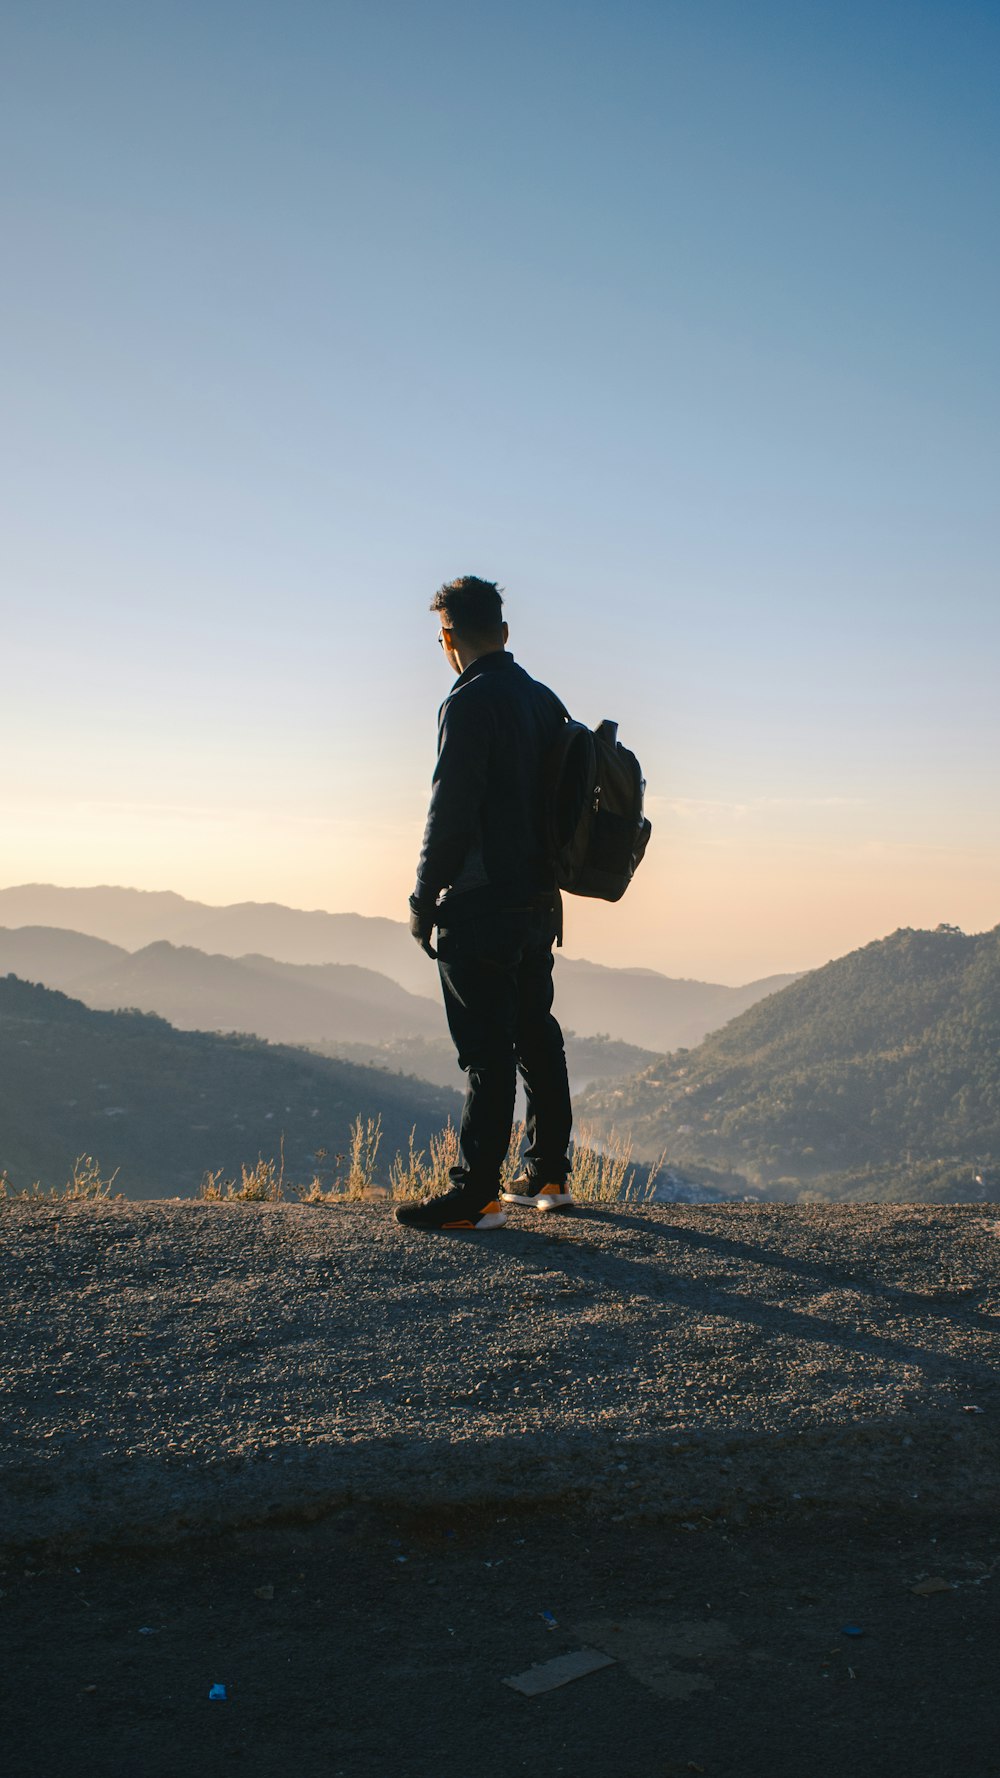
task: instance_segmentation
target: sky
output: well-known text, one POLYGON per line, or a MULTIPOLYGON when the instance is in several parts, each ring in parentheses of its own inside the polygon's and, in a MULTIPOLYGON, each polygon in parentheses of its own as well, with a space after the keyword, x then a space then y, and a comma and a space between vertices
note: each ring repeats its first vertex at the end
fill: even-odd
POLYGON ((645 768, 654 840, 623 903, 569 905, 566 953, 732 983, 814 966, 903 925, 987 928, 1000 922, 998 630, 998 10, 991 4, 739 4, 734 0, 513 0, 496 8, 406 0, 78 4, 8 5, 0 25, 0 289, 3 709, 0 880, 166 887, 211 903, 250 899, 405 917, 433 767, 436 709, 450 682, 427 605, 437 585, 465 572, 500 580, 515 656, 585 721, 614 717, 645 768))

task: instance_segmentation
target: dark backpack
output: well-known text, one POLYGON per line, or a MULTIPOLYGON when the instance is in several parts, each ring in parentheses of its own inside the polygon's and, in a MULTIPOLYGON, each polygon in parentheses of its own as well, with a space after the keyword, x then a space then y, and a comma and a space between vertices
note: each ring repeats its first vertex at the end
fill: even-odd
POLYGON ((615 902, 621 899, 643 857, 652 830, 643 813, 644 781, 637 758, 617 740, 617 723, 606 719, 593 731, 564 713, 567 722, 547 761, 547 816, 549 852, 559 889, 578 895, 615 902))

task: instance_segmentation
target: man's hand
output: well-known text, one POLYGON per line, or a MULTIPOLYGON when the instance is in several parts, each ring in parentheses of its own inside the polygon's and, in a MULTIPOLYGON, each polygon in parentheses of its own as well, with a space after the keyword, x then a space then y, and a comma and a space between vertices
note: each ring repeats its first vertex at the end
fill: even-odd
POLYGON ((431 942, 434 926, 434 920, 432 915, 416 911, 411 909, 409 924, 411 934, 424 952, 432 959, 436 959, 437 953, 431 942))

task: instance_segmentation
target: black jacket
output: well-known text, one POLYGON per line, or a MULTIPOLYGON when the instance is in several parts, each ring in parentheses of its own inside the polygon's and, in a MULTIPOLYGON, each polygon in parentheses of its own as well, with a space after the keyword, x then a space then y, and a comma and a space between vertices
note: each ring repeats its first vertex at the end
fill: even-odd
POLYGON ((411 909, 426 914, 433 911, 443 890, 442 915, 446 906, 453 912, 478 906, 515 906, 555 892, 553 872, 547 858, 544 825, 544 763, 565 719, 565 710, 553 691, 531 678, 505 650, 481 656, 462 673, 438 711, 438 757, 411 909))

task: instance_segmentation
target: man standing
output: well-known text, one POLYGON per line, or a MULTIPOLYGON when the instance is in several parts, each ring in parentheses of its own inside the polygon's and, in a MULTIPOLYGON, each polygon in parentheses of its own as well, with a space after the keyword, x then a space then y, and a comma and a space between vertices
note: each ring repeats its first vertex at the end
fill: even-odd
POLYGON ((525 1084, 527 1145, 523 1173, 502 1198, 546 1210, 571 1208, 573 1200, 567 1183, 572 1116, 562 1033, 552 1013, 552 951, 562 913, 546 845, 544 767, 566 716, 560 701, 548 688, 530 678, 506 650, 508 630, 497 585, 468 575, 440 588, 430 606, 440 620, 439 643, 458 678, 438 717, 438 756, 415 889, 410 901, 412 934, 429 956, 437 959, 448 1023, 468 1084, 460 1131, 460 1161, 451 1171, 451 1188, 438 1197, 399 1204, 394 1215, 404 1225, 432 1229, 490 1229, 507 1221, 500 1202, 499 1173, 511 1139, 517 1070, 525 1084))

